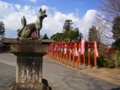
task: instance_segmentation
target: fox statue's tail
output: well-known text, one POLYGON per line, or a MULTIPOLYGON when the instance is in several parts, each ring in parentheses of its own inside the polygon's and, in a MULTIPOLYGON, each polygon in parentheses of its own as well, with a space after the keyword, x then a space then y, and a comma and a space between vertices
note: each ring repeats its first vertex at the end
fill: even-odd
POLYGON ((17 33, 17 37, 20 39, 22 31, 26 25, 26 20, 24 16, 21 18, 22 28, 16 31, 19 33, 17 33))

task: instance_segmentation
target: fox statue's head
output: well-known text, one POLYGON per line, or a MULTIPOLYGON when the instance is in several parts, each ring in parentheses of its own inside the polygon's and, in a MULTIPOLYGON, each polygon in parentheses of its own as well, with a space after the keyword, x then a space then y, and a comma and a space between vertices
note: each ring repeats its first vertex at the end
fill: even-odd
POLYGON ((41 7, 38 13, 38 18, 44 19, 43 18, 47 17, 46 10, 43 10, 43 12, 41 7))

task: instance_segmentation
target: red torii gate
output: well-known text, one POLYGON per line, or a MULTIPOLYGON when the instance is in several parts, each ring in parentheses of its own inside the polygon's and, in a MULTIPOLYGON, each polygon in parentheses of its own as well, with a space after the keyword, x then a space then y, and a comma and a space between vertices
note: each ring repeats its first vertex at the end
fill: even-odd
MULTIPOLYGON (((77 50, 79 50, 81 46, 81 42, 79 41, 69 42, 65 42, 51 41, 51 45, 49 45, 48 50, 48 56, 50 53, 51 58, 55 58, 56 60, 60 60, 59 61, 64 63, 67 64, 67 58, 68 60, 68 65, 70 65, 71 57, 71 53, 73 55, 72 64, 73 67, 74 65, 74 63, 75 59, 74 61, 75 53, 74 55, 75 51, 75 48, 77 48, 77 50), (66 49, 65 48, 70 50, 68 51, 67 49, 68 52, 65 54, 64 50, 66 49), (70 51, 72 48, 72 52, 70 51), (76 46, 75 45, 76 42, 76 46), (68 46, 65 46, 66 45, 68 46)), ((95 45, 94 42, 85 42, 85 48, 89 49, 88 50, 88 65, 90 65, 90 48, 93 48, 94 50, 94 66, 96 67, 97 66, 96 63, 95 49, 95 45), (93 46, 90 46, 91 43, 93 46)), ((76 67, 78 70, 79 64, 80 62, 81 64, 81 56, 79 52, 77 57, 76 55, 77 60, 76 58, 77 63, 76 67)), ((85 52, 83 55, 83 63, 86 64, 85 59, 85 52)), ((97 44, 100 44, 98 41, 97 44)))

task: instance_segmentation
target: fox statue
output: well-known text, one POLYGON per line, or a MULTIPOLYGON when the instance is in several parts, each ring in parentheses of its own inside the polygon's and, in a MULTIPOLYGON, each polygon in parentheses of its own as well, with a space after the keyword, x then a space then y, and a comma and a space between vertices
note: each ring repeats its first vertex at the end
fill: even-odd
POLYGON ((47 17, 46 10, 42 11, 42 8, 39 9, 41 10, 39 10, 36 22, 28 24, 27 26, 26 24, 26 20, 24 16, 21 18, 22 28, 18 30, 16 31, 18 31, 17 36, 18 39, 22 40, 23 39, 27 39, 25 38, 29 39, 33 39, 31 37, 31 34, 35 31, 36 31, 37 39, 40 40, 40 31, 42 27, 42 22, 45 17, 47 17))

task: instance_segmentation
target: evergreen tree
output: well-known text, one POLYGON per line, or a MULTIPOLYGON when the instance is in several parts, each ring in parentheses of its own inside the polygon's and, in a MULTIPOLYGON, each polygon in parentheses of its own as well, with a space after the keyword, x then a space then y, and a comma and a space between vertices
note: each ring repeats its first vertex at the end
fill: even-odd
POLYGON ((4 23, 1 21, 0 24, 0 39, 4 37, 5 33, 4 23))
POLYGON ((65 33, 65 37, 68 38, 68 34, 70 31, 71 30, 74 28, 70 25, 74 24, 71 22, 73 21, 69 19, 65 21, 63 28, 63 33, 65 33))
POLYGON ((72 29, 74 28, 70 25, 74 24, 72 22, 72 20, 66 20, 63 27, 63 32, 61 33, 57 33, 52 35, 51 38, 53 40, 57 41, 61 41, 68 42, 74 40, 78 40, 79 36, 79 28, 72 29))
POLYGON ((73 27, 71 25, 73 24, 72 20, 69 19, 65 21, 63 28, 63 32, 66 33, 70 32, 71 29, 72 31, 73 27))
POLYGON ((79 37, 79 28, 75 28, 74 30, 70 30, 69 34, 68 35, 69 41, 75 40, 76 41, 80 40, 78 39, 79 37))
POLYGON ((113 21, 112 34, 113 32, 113 38, 116 40, 120 38, 120 16, 117 16, 113 21))
POLYGON ((98 41, 97 30, 95 26, 91 26, 93 27, 89 29, 89 33, 88 40, 89 42, 98 41))

